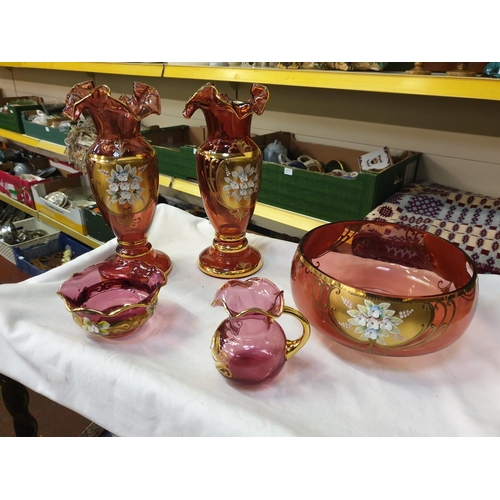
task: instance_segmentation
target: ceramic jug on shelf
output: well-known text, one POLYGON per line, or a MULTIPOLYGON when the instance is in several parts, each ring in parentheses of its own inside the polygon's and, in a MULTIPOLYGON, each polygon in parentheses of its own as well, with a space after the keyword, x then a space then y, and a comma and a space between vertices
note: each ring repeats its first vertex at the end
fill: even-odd
POLYGON ((274 142, 269 144, 264 148, 263 153, 263 157, 264 161, 276 163, 280 164, 279 157, 280 154, 286 157, 288 155, 288 151, 284 145, 280 141, 276 140, 274 142))

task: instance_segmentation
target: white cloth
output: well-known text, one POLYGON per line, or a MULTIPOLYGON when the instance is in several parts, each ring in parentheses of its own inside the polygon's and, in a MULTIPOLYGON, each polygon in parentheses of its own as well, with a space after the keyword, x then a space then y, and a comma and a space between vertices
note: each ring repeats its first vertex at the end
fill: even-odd
MULTIPOLYGON (((223 281, 203 274, 197 267, 197 255, 212 242, 213 230, 209 222, 167 205, 159 205, 149 236, 153 246, 166 252, 174 262, 168 283, 160 292, 158 306, 151 320, 136 334, 121 340, 106 340, 89 336, 75 323, 56 292, 63 281, 87 266, 103 260, 115 251, 115 239, 63 266, 21 283, 0 285, 0 371, 120 436, 500 436, 500 341, 497 326, 500 322, 500 276, 481 275, 479 305, 472 323, 461 339, 443 351, 415 358, 387 358, 361 353, 338 344, 313 328, 309 342, 287 363, 277 378, 265 385, 254 389, 237 388, 218 373, 211 358, 210 341, 217 326, 227 315, 222 307, 211 307, 213 296, 223 281)), ((290 289, 290 264, 297 244, 249 234, 247 239, 263 254, 264 264, 257 276, 268 278, 283 290, 286 304, 295 308, 290 289)), ((301 326, 291 316, 278 320, 290 337, 298 335, 301 326)))

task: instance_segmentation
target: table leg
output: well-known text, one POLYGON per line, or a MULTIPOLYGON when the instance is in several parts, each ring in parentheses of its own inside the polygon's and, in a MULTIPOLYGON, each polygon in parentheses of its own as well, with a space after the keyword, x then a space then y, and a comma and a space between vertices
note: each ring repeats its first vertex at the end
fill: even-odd
POLYGON ((12 417, 16 436, 21 437, 36 437, 38 434, 38 424, 35 418, 30 413, 28 408, 29 404, 29 394, 25 386, 16 381, 9 378, 0 373, 0 385, 2 397, 6 408, 8 412, 12 417))

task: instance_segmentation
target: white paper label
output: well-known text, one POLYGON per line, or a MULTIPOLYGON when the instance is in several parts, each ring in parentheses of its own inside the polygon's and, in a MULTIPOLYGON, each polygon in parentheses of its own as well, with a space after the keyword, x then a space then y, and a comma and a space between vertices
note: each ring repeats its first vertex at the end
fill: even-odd
POLYGON ((292 176, 293 174, 293 169, 288 167, 285 167, 284 170, 284 174, 286 175, 288 175, 292 176))
POLYGON ((392 165, 392 162, 388 147, 384 147, 363 155, 358 158, 359 165, 363 171, 379 171, 384 169, 392 165))

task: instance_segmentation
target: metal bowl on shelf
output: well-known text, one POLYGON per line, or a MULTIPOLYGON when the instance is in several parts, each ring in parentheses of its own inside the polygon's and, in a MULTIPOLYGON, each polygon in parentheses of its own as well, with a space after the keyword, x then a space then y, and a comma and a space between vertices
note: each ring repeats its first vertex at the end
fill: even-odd
POLYGON ((30 163, 26 162, 19 162, 15 164, 13 168, 13 172, 16 176, 20 176, 24 174, 32 174, 35 172, 35 168, 30 163))
POLYGON ((5 223, 0 229, 0 235, 3 240, 5 244, 11 245, 15 244, 17 241, 17 230, 15 226, 11 223, 5 223))
POLYGON ((301 239, 292 261, 291 272, 291 289, 296 306, 316 329, 343 345, 365 353, 401 357, 428 354, 450 346, 465 332, 474 315, 478 298, 476 267, 471 258, 457 246, 433 234, 392 223, 368 221, 351 221, 326 224, 310 231, 301 239))

